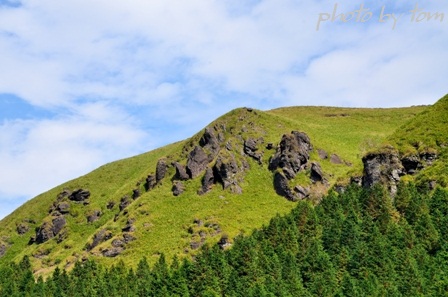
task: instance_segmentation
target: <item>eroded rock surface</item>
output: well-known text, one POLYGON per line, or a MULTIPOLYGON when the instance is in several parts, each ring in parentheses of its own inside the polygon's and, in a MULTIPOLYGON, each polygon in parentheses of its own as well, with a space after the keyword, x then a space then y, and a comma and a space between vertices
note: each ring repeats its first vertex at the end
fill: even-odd
POLYGON ((283 135, 282 139, 278 148, 275 154, 271 159, 269 165, 269 170, 275 170, 278 168, 282 168, 287 175, 288 179, 292 179, 303 167, 307 163, 309 159, 309 155, 312 150, 312 146, 309 137, 305 133, 296 131, 292 131, 290 135, 283 135))
POLYGON ((196 146, 190 153, 188 157, 186 171, 190 178, 194 178, 200 175, 200 173, 206 169, 209 162, 209 158, 205 152, 200 146, 196 146))
POLYGON ((80 202, 82 202, 86 200, 90 197, 91 194, 90 191, 82 189, 78 189, 80 190, 76 190, 70 194, 69 199, 73 201, 80 202))
POLYGON ((394 195, 397 190, 397 185, 400 179, 400 177, 404 172, 404 168, 399 158, 398 153, 394 151, 389 152, 373 153, 365 156, 362 160, 364 167, 364 171, 362 183, 363 187, 371 187, 379 183, 386 185, 389 189, 391 194, 394 195))
POLYGON ((166 160, 164 159, 159 159, 156 166, 156 183, 159 183, 165 176, 167 171, 167 167, 166 160))
POLYGON ((33 238, 36 243, 39 244, 43 243, 49 240, 57 235, 63 228, 66 224, 66 220, 65 220, 64 216, 60 216, 53 218, 52 222, 44 222, 38 229, 34 238, 33 238))
POLYGON ((173 184, 172 191, 174 196, 178 196, 184 192, 185 191, 185 187, 182 182, 178 181, 174 181, 173 184))

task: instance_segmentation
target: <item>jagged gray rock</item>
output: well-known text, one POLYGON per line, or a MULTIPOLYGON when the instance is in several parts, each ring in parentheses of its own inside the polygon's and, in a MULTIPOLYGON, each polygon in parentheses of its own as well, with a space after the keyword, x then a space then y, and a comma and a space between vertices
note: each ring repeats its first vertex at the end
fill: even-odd
POLYGON ((253 158, 259 163, 261 164, 262 162, 262 153, 257 152, 258 150, 258 141, 252 138, 249 138, 244 141, 244 153, 249 156, 253 158))
POLYGON ((87 245, 86 249, 89 251, 91 250, 99 244, 108 240, 112 238, 112 233, 109 231, 105 229, 102 229, 96 233, 93 238, 93 240, 91 244, 87 245))
POLYGON ((174 162, 173 165, 174 166, 176 170, 175 179, 182 180, 187 180, 190 178, 188 174, 187 173, 185 166, 184 166, 177 162, 174 162))
POLYGON ((182 182, 178 181, 174 181, 173 184, 172 191, 174 196, 178 196, 184 192, 185 188, 185 187, 182 182))
POLYGON ((402 158, 401 161, 402 164, 406 173, 411 175, 415 173, 418 169, 419 170, 423 168, 423 166, 419 157, 414 155, 410 155, 402 158))
POLYGON ((201 172, 205 170, 209 162, 209 158, 203 149, 199 146, 195 146, 195 148, 190 153, 188 157, 187 164, 187 172, 190 178, 194 178, 198 176, 201 172))
POLYGON ((343 162, 337 154, 332 154, 330 157, 330 162, 334 164, 343 164, 343 162))
POLYGON ((219 142, 219 141, 214 134, 211 128, 207 127, 204 132, 204 133, 199 142, 199 146, 206 148, 215 156, 218 152, 220 147, 219 142))
POLYGON ((281 173, 277 171, 274 175, 274 188, 277 194, 286 198, 291 201, 297 201, 297 198, 294 194, 289 187, 288 183, 288 179, 281 173))
POLYGON ((88 223, 92 223, 96 221, 100 218, 102 214, 100 210, 95 210, 88 215, 87 216, 87 221, 88 223))
MULTIPOLYGON (((50 222, 44 222, 38 229, 34 238, 34 241, 38 244, 44 243, 45 242, 56 236, 63 228, 66 224, 66 220, 65 220, 64 216, 59 216, 55 218, 50 222)), ((32 239, 31 242, 32 244, 32 239)))
POLYGON ((159 183, 165 176, 167 171, 167 167, 166 160, 164 159, 159 159, 156 166, 156 183, 159 183))
POLYGON ((149 175, 148 175, 146 179, 145 186, 146 191, 149 191, 153 189, 156 185, 156 179, 155 175, 151 174, 149 175))
POLYGON ((119 207, 120 211, 121 211, 127 207, 132 202, 130 198, 126 195, 121 198, 119 207))
POLYGON ((278 148, 276 152, 270 161, 269 165, 269 169, 273 171, 279 168, 281 168, 288 173, 287 174, 288 179, 294 178, 295 176, 309 160, 309 155, 312 150, 312 146, 309 137, 305 133, 296 131, 292 131, 290 135, 283 135, 282 139, 278 148))
POLYGON ((213 171, 216 178, 214 179, 218 182, 221 183, 224 189, 228 188, 233 184, 237 183, 235 179, 235 175, 239 170, 237 163, 233 155, 231 155, 227 158, 219 157, 218 158, 213 168, 213 171))
POLYGON ((28 224, 22 223, 21 223, 17 225, 16 230, 19 235, 22 235, 29 231, 30 228, 29 228, 28 224))
POLYGON ((309 197, 310 193, 309 189, 303 187, 299 185, 296 185, 294 188, 294 190, 297 195, 299 199, 304 199, 308 197, 309 197))
POLYGON ((114 247, 106 249, 102 252, 103 256, 108 257, 115 257, 121 254, 124 250, 124 248, 122 247, 114 247))
POLYGON ((390 191, 391 195, 395 195, 397 190, 397 185, 400 179, 400 177, 404 172, 404 168, 402 164, 396 151, 386 151, 388 152, 372 153, 367 155, 362 158, 364 168, 362 184, 365 187, 371 187, 379 183, 386 185, 390 191))
POLYGON ((76 190, 70 194, 69 199, 73 201, 79 202, 83 202, 89 198, 91 194, 88 190, 80 189, 78 190, 76 190))
POLYGON ((325 180, 323 172, 319 163, 317 162, 312 162, 311 165, 310 173, 310 177, 313 182, 324 182, 325 180))
POLYGON ((57 204, 56 209, 58 211, 62 214, 65 214, 69 213, 70 209, 70 203, 68 202, 61 202, 57 204))
POLYGON ((202 186, 201 188, 198 192, 199 195, 202 195, 206 193, 211 190, 214 183, 214 178, 213 171, 211 168, 207 168, 204 175, 202 179, 202 186))
POLYGON ((321 149, 316 150, 318 151, 318 156, 319 154, 320 159, 326 159, 328 158, 328 154, 325 150, 321 149))
POLYGON ((138 198, 138 196, 139 198, 141 194, 139 189, 133 189, 133 192, 132 197, 134 200, 138 198))

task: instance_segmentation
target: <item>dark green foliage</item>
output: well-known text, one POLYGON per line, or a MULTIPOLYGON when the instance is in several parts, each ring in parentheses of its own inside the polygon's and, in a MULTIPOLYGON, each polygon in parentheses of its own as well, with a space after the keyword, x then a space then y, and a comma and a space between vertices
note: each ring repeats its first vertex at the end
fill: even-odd
POLYGON ((19 264, 13 263, 0 267, 0 296, 217 296, 432 296, 445 296, 448 289, 448 240, 448 191, 439 188, 430 196, 412 184, 401 185, 395 199, 391 199, 381 188, 367 190, 354 186, 341 195, 332 192, 316 208, 307 202, 300 202, 289 215, 272 217, 270 224, 260 230, 255 230, 252 235, 235 239, 233 247, 225 252, 215 246, 210 247, 205 245, 194 261, 174 259, 170 265, 166 261, 163 253, 153 267, 149 267, 146 257, 142 259, 135 270, 126 268, 123 262, 107 269, 90 260, 77 263, 70 273, 58 268, 44 283, 42 278, 34 280, 29 259, 25 257, 19 264))

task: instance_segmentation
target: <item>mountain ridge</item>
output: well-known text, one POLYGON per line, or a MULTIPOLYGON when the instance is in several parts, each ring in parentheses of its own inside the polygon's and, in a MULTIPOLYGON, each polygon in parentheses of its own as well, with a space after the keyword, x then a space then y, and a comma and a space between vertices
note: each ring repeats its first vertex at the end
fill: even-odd
MULTIPOLYGON (((211 130, 225 123, 224 140, 219 149, 224 151, 230 159, 232 154, 238 167, 243 167, 243 160, 251 167, 243 172, 243 178, 238 181, 242 194, 233 193, 224 188, 224 181, 209 184, 204 188, 204 170, 210 169, 212 173, 218 159, 216 154, 198 174, 184 182, 185 192, 178 196, 172 194, 173 181, 178 181, 175 162, 185 166, 189 155, 196 146, 200 147, 206 131, 202 130, 190 138, 138 156, 106 164, 86 175, 63 184, 29 201, 0 222, 2 246, 6 247, 1 261, 18 260, 25 255, 32 255, 31 260, 36 274, 47 274, 57 266, 69 268, 77 261, 86 258, 94 258, 104 263, 113 263, 114 259, 104 255, 108 252, 113 255, 113 249, 125 246, 117 256, 132 266, 144 255, 155 259, 160 252, 164 252, 170 258, 176 255, 191 257, 201 244, 214 244, 224 238, 229 238, 228 245, 236 235, 246 233, 267 223, 273 215, 287 213, 295 204, 277 195, 273 183, 273 173, 267 169, 269 162, 282 138, 293 130, 306 132, 315 148, 310 153, 310 162, 319 162, 328 184, 318 196, 322 196, 336 182, 347 178, 349 172, 362 172, 361 154, 384 140, 391 129, 405 123, 427 108, 421 106, 401 109, 356 109, 325 107, 299 107, 265 112, 249 108, 242 108, 231 111, 208 125, 211 130), (72 193, 79 189, 90 190, 89 204, 67 201, 67 196, 57 203, 69 203, 65 226, 67 233, 59 239, 55 236, 40 244, 29 244, 29 238, 45 223, 54 219, 48 212, 57 200, 57 196, 67 190, 72 193), (157 175, 157 164, 160 159, 166 160, 167 168, 163 178, 149 192, 145 186, 150 175, 157 175), (245 142, 260 138, 264 139, 255 150, 248 149, 254 156, 245 153, 245 142), (96 237, 104 229, 103 236, 97 246, 90 248, 96 237), (122 200, 127 195, 130 204, 119 211, 122 200), (88 223, 86 218, 96 213, 99 220, 88 223), (327 153, 326 159, 319 156, 318 149, 327 153), (133 200, 134 190, 139 190, 140 196, 133 200), (231 141, 232 148, 227 150, 225 141, 231 141), (335 163, 330 160, 334 154, 340 162, 335 163), (130 234, 135 238, 126 240, 123 234, 130 234), (202 189, 206 189, 201 196, 196 193, 202 189), (109 210, 108 202, 115 202, 109 210), (272 149, 265 148, 272 143, 272 149)), ((313 185, 308 176, 310 167, 298 173, 289 183, 302 184, 304 188, 313 185)), ((206 150, 214 149, 210 146, 206 150)))

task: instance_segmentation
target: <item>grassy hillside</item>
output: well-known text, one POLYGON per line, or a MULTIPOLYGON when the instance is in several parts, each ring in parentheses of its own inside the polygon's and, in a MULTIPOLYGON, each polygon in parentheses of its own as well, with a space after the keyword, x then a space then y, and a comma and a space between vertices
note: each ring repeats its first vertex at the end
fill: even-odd
MULTIPOLYGON (((265 149, 264 145, 270 143, 276 146, 283 135, 293 130, 302 131, 308 134, 314 147, 310 160, 320 163, 330 185, 339 179, 346 178, 349 172, 361 171, 361 156, 368 150, 382 142, 398 128, 424 111, 426 107, 421 106, 407 108, 385 109, 357 109, 326 107, 294 107, 277 109, 265 112, 256 110, 250 112, 244 108, 234 110, 214 121, 208 127, 224 127, 222 135, 225 139, 220 150, 223 154, 233 153, 240 165, 246 160, 250 168, 241 177, 242 194, 236 194, 222 188, 219 184, 214 185, 212 190, 204 195, 198 195, 196 191, 200 188, 202 175, 184 182, 185 192, 179 196, 173 196, 171 189, 175 169, 169 165, 167 175, 152 191, 145 191, 144 182, 147 175, 154 172, 159 158, 166 158, 169 163, 176 161, 185 165, 187 155, 200 140, 204 132, 200 131, 191 138, 135 157, 107 164, 84 176, 68 182, 40 195, 26 203, 0 222, 0 246, 6 247, 6 252, 0 259, 0 264, 11 260, 18 261, 25 255, 29 255, 35 273, 45 275, 57 266, 70 269, 75 261, 92 257, 108 266, 120 259, 130 265, 135 265, 144 256, 153 262, 161 251, 169 258, 175 255, 189 257, 198 251, 192 244, 203 241, 207 244, 214 244, 223 236, 233 238, 239 234, 246 234, 267 223, 274 215, 288 213, 296 204, 276 194, 273 185, 272 173, 266 167, 275 150, 265 149), (35 234, 35 229, 51 218, 48 211, 64 188, 72 191, 80 188, 89 190, 91 194, 88 205, 71 202, 63 236, 53 238, 41 244, 29 244, 30 237, 35 234), (136 238, 127 244, 124 252, 115 258, 103 257, 103 251, 111 247, 113 240, 122 239, 123 229, 131 221, 135 230, 131 235, 136 238), (263 146, 259 146, 263 156, 261 164, 243 154, 242 142, 249 138, 263 138, 263 146), (139 189, 143 194, 121 212, 119 206, 122 196, 132 196, 133 189, 139 189), (86 248, 101 229, 112 236, 88 252, 86 248), (342 160, 343 164, 333 164, 330 159, 320 160, 317 149, 325 150, 328 155, 337 154, 342 160), (88 224, 86 216, 100 210, 101 215, 97 221, 88 224), (18 227, 30 228, 23 235, 17 234, 18 227), (223 147, 228 141, 233 145, 230 150, 223 147)), ((311 183, 304 175, 298 175, 304 183, 311 183)))

